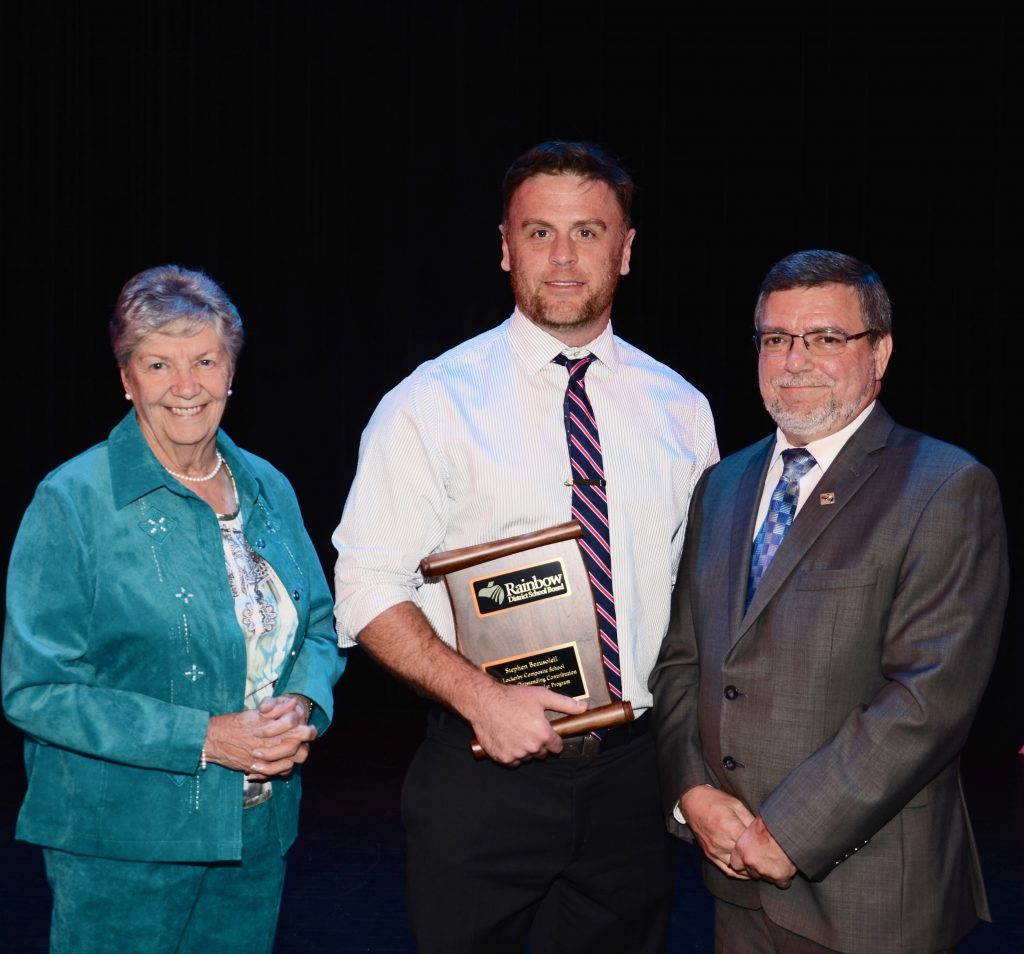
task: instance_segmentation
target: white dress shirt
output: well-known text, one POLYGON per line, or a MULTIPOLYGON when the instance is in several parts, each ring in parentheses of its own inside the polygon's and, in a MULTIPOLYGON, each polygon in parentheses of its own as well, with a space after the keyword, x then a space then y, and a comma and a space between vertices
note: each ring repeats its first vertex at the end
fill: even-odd
POLYGON ((443 581, 425 582, 417 566, 429 554, 538 530, 571 520, 570 468, 562 411, 568 371, 550 360, 561 352, 594 355, 585 383, 600 432, 607 483, 613 575, 624 695, 640 711, 652 704, 646 683, 668 625, 670 602, 691 492, 705 468, 719 459, 712 417, 706 398, 674 371, 612 335, 610 326, 584 349, 569 349, 517 311, 505 323, 420 366, 382 400, 362 435, 358 470, 333 541, 336 547, 336 614, 340 645, 352 646, 365 626, 389 607, 408 600, 421 608, 442 641, 455 648, 454 621, 443 581))

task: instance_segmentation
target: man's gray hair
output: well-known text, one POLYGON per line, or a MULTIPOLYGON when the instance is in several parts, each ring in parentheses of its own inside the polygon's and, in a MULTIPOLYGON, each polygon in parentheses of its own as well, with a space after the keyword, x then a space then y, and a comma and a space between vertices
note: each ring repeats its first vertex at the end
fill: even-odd
POLYGON ((761 284, 754 314, 755 329, 759 330, 766 299, 772 292, 834 284, 846 285, 855 288, 860 302, 860 309, 866 330, 872 332, 871 339, 891 334, 892 324, 890 299, 877 273, 868 265, 849 255, 828 250, 812 249, 794 253, 777 262, 768 272, 761 284))

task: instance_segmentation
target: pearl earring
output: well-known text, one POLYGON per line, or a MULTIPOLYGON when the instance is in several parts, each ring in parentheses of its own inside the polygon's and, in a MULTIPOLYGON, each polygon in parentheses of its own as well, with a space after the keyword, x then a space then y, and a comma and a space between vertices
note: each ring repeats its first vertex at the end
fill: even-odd
POLYGON ((229 397, 233 395, 233 390, 229 388, 227 392, 227 396, 229 396, 229 397))
POLYGON ((130 393, 126 392, 125 392, 124 396, 126 400, 127 400, 131 401, 132 399, 130 393))

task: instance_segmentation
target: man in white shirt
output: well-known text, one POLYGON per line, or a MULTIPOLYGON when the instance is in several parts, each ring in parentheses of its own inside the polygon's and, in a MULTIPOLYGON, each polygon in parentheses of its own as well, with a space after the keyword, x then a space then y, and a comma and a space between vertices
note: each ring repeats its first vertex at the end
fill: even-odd
POLYGON ((411 918, 420 952, 519 951, 529 937, 532 951, 660 951, 672 904, 675 855, 661 819, 646 682, 668 623, 671 587, 681 550, 690 493, 704 469, 719 457, 707 401, 675 372, 612 335, 610 317, 616 282, 628 272, 634 231, 629 221, 633 182, 613 159, 591 144, 552 142, 535 147, 512 164, 503 184, 502 268, 509 272, 517 309, 505 323, 424 364, 383 399, 362 436, 358 471, 334 540, 338 550, 336 615, 342 645, 359 644, 388 669, 436 701, 429 715, 427 737, 410 767, 403 792, 411 918), (552 730, 546 713, 579 714, 586 704, 542 687, 502 685, 456 653, 453 620, 443 581, 422 577, 418 565, 425 555, 547 528, 570 520, 576 496, 563 416, 570 371, 558 361, 584 368, 588 414, 598 430, 604 476, 578 482, 598 486, 606 505, 608 592, 621 691, 639 718, 609 732, 599 743, 563 740, 552 730), (467 746, 475 735, 490 758, 478 763, 467 746))
POLYGON ((705 880, 715 897, 716 951, 722 954, 853 952, 857 954, 929 954, 949 950, 988 909, 959 779, 959 756, 994 661, 1007 594, 1006 542, 998 489, 992 474, 964 451, 896 425, 876 400, 892 350, 890 302, 873 269, 840 253, 810 249, 773 265, 762 285, 755 313, 760 390, 778 432, 710 469, 695 492, 669 632, 651 679, 665 812, 670 832, 697 840, 706 855, 705 880))

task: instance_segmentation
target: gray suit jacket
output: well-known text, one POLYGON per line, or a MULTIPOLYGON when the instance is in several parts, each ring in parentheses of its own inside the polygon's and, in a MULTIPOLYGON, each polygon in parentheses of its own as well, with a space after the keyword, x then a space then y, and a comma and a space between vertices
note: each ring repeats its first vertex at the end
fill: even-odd
POLYGON ((1005 533, 997 485, 992 474, 960 449, 897 426, 880 404, 848 441, 796 518, 748 609, 744 608, 755 520, 774 437, 737 453, 706 472, 695 493, 675 592, 672 623, 651 679, 664 803, 671 832, 690 837, 671 815, 679 795, 694 785, 709 783, 738 797, 762 819, 800 871, 789 890, 732 879, 705 863, 705 881, 716 897, 748 908, 762 907, 776 924, 839 951, 873 954, 920 954, 951 946, 988 910, 975 846, 960 786, 959 755, 993 666, 1007 597, 1008 575, 1005 533))

